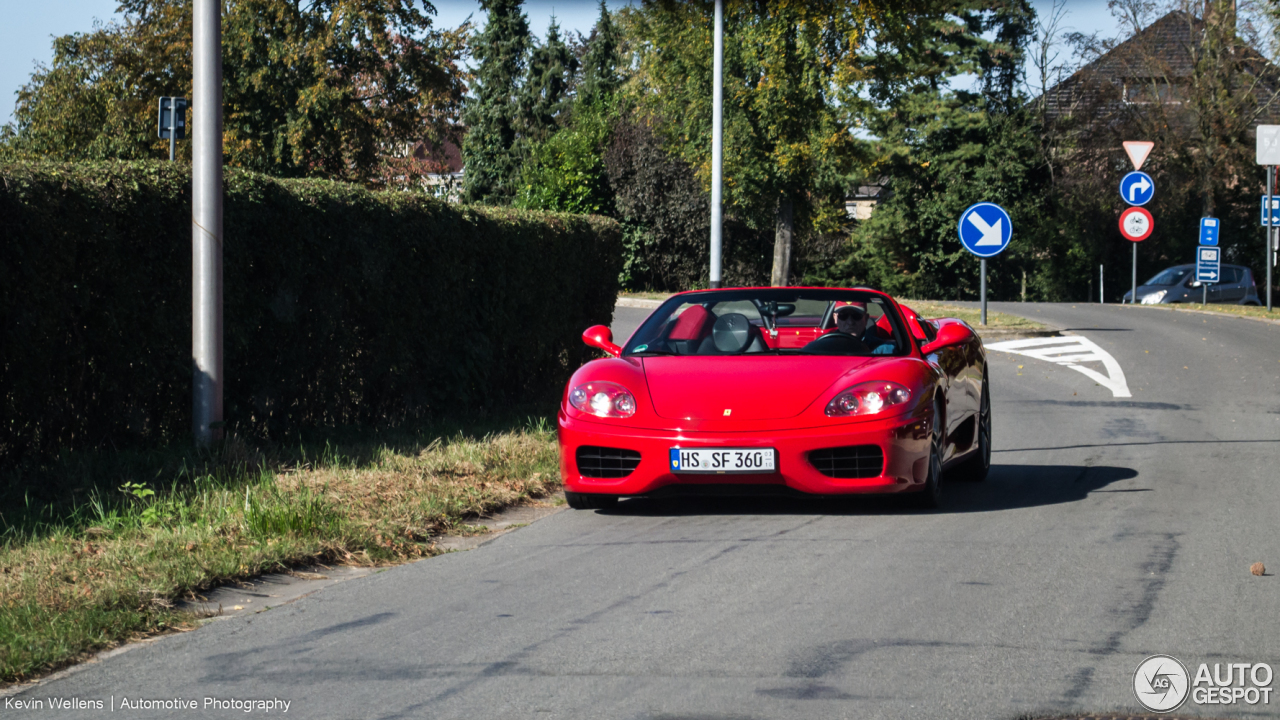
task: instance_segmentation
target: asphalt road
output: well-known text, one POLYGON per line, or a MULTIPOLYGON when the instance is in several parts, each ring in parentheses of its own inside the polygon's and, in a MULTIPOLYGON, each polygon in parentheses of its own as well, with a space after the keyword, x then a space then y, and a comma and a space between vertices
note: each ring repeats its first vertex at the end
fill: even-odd
MULTIPOLYGON (((1280 326, 1243 320, 1097 305, 996 305, 1078 332, 1118 359, 1134 397, 1121 399, 1079 372, 1029 357, 992 353, 995 464, 985 484, 948 486, 945 510, 925 513, 882 502, 811 502, 764 500, 626 501, 610 512, 563 511, 484 545, 333 586, 307 599, 257 615, 226 620, 120 654, 19 698, 283 698, 293 702, 288 715, 310 718, 586 718, 743 720, 761 718, 1004 718, 1083 711, 1139 711, 1132 690, 1134 669, 1149 654, 1173 654, 1195 673, 1198 663, 1267 662, 1280 672, 1280 491, 1280 326), (1263 560, 1272 574, 1255 578, 1248 567, 1263 560)), ((1277 717, 1280 696, 1267 706, 1185 707, 1178 714, 1224 717, 1277 717)), ((48 717, 59 713, 5 711, 5 717, 48 717)), ((128 717, 168 717, 174 712, 128 712, 128 717)), ((646 313, 622 309, 619 325, 646 313)), ((232 710, 183 715, 230 717, 232 710)))

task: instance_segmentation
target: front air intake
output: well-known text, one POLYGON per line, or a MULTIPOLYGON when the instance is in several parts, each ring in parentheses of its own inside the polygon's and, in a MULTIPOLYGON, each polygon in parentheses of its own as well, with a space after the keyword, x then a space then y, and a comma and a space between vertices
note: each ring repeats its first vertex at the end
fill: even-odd
POLYGON ((839 479, 869 478, 881 475, 884 463, 883 451, 876 445, 859 445, 816 450, 809 453, 809 461, 817 471, 826 476, 839 479))
POLYGON ((576 452, 576 460, 579 473, 585 477, 614 479, 625 477, 635 470, 642 458, 639 452, 624 449, 589 446, 580 446, 576 452))

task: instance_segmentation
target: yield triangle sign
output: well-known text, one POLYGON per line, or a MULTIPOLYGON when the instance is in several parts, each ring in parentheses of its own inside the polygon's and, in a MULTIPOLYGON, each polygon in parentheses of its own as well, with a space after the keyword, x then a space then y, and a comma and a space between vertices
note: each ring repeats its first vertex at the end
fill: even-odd
POLYGON ((1134 167, 1135 171, 1140 170, 1155 144, 1149 141, 1125 141, 1122 144, 1134 167))

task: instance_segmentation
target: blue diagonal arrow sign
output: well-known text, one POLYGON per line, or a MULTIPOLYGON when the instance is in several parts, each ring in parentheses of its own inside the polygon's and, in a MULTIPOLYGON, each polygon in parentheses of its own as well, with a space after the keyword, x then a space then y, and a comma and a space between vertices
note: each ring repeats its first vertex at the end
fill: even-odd
POLYGON ((968 251, 979 257, 992 257, 1003 251, 1010 243, 1012 232, 1012 223, 1009 215, 1004 209, 994 203, 982 202, 972 206, 963 213, 959 222, 959 234, 961 242, 968 251))

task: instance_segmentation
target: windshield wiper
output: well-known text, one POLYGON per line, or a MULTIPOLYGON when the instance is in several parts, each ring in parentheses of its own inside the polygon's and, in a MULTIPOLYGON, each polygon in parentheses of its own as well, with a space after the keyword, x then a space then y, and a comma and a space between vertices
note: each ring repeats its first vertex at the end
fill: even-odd
POLYGON ((650 349, 643 350, 645 351, 634 352, 626 354, 627 357, 636 356, 658 355, 667 356, 675 356, 679 354, 670 351, 650 349))

